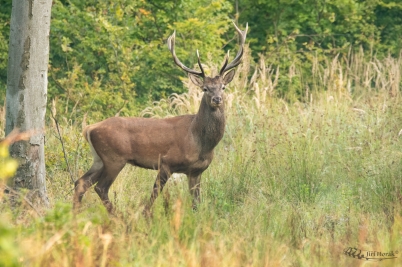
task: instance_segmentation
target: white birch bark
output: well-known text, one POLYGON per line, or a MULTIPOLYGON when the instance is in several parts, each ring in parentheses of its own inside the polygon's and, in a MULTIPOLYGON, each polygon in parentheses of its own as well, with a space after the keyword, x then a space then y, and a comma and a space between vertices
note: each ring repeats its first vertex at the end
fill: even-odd
POLYGON ((44 142, 44 133, 47 92, 47 76, 49 53, 49 37, 52 0, 13 0, 10 28, 9 56, 8 67, 6 101, 6 135, 16 128, 22 131, 35 130, 28 141, 21 141, 14 144, 10 149, 11 155, 19 160, 20 165, 16 175, 11 181, 11 185, 14 189, 25 188, 30 189, 29 198, 35 205, 48 207, 49 203, 46 190, 45 175, 44 142))

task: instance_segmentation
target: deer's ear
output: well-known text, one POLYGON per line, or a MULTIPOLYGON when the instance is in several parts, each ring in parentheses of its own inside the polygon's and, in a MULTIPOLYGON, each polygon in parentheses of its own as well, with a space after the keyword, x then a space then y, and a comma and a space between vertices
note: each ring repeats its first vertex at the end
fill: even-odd
POLYGON ((202 87, 203 85, 203 79, 200 77, 196 75, 189 73, 188 74, 188 75, 193 83, 199 87, 202 87))
POLYGON ((235 69, 232 69, 232 70, 225 74, 224 79, 223 77, 223 81, 224 85, 226 85, 231 82, 233 78, 235 73, 235 69))

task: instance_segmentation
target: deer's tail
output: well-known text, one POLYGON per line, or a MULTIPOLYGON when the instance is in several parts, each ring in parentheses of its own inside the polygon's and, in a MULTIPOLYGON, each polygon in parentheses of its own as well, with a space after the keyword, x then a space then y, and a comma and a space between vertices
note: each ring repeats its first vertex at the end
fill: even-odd
POLYGON ((84 137, 87 142, 89 141, 89 135, 88 137, 89 133, 89 128, 91 127, 87 126, 85 127, 84 128, 82 133, 84 137))

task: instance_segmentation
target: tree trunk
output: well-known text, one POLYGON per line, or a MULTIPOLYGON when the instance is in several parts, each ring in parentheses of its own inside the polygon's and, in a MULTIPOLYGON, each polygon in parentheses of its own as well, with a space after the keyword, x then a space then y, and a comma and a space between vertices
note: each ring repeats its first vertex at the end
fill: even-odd
POLYGON ((16 128, 22 131, 31 131, 31 138, 27 141, 20 141, 11 146, 9 153, 20 161, 16 176, 9 183, 15 189, 26 188, 30 190, 28 196, 31 201, 37 206, 48 207, 49 203, 46 190, 45 175, 44 146, 44 124, 46 108, 47 92, 47 76, 49 53, 49 41, 50 21, 52 0, 29 0, 25 1, 19 0, 13 0, 11 18, 7 83, 6 102, 6 135, 16 128))

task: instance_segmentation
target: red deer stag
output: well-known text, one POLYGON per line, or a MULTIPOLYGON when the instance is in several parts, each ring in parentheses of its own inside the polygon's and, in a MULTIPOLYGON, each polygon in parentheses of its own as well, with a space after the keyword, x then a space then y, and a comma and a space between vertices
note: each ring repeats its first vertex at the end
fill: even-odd
POLYGON ((213 150, 222 138, 225 130, 225 122, 223 93, 226 85, 233 80, 235 72, 234 68, 240 64, 243 53, 247 30, 242 31, 234 25, 240 36, 240 48, 234 60, 228 64, 228 53, 225 57, 224 64, 217 77, 206 77, 197 51, 199 71, 186 67, 177 57, 175 53, 175 31, 168 39, 168 47, 173 57, 174 62, 188 74, 192 82, 201 88, 204 92, 198 113, 194 115, 186 115, 163 119, 145 118, 135 118, 113 117, 86 127, 82 133, 89 143, 93 159, 93 164, 89 171, 75 182, 74 207, 78 208, 84 194, 88 188, 95 184, 95 190, 109 212, 114 210, 108 196, 109 189, 119 173, 127 163, 143 168, 158 170, 158 174, 151 195, 150 200, 144 211, 148 211, 166 183, 172 173, 182 173, 187 175, 189 180, 189 188, 193 198, 193 206, 196 207, 200 197, 200 177, 203 171, 207 169, 213 158, 213 150))

